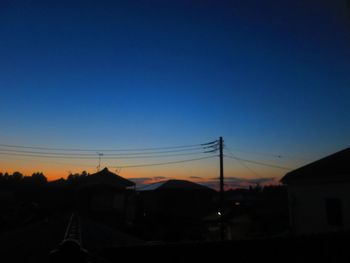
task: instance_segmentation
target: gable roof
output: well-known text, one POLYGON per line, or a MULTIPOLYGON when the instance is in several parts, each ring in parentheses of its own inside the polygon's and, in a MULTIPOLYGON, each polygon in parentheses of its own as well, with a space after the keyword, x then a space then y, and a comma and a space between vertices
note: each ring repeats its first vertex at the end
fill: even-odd
POLYGON ((330 182, 343 181, 350 180, 350 147, 345 149, 328 156, 316 161, 301 167, 288 173, 281 179, 282 183, 289 184, 309 183, 316 182, 330 182))
POLYGON ((91 185, 108 185, 112 187, 121 188, 125 188, 136 185, 135 184, 135 183, 116 174, 112 172, 111 172, 106 168, 104 168, 104 169, 96 173, 87 176, 84 180, 84 186, 91 185))
POLYGON ((152 184, 142 188, 143 189, 139 189, 143 191, 152 190, 198 190, 215 191, 210 188, 200 184, 185 180, 180 180, 170 179, 172 180, 163 181, 152 184))
POLYGON ((169 180, 164 183, 158 188, 159 190, 172 189, 180 189, 197 190, 207 190, 211 189, 207 187, 190 181, 184 180, 177 180, 171 179, 173 180, 169 180))

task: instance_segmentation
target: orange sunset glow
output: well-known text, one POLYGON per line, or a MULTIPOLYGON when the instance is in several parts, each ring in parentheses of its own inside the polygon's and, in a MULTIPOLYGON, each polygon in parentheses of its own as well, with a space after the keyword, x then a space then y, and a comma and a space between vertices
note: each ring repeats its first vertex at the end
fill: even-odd
MULTIPOLYGON (((107 167, 111 171, 131 180, 134 180, 143 184, 149 184, 168 179, 182 179, 209 185, 218 190, 219 163, 219 159, 215 158, 208 160, 201 160, 191 163, 184 163, 180 165, 173 164, 167 165, 162 165, 151 167, 135 167, 119 168, 117 164, 120 166, 130 163, 147 164, 159 163, 159 160, 139 159, 130 162, 103 160, 103 157, 100 164, 100 169, 107 167)), ((83 170, 91 174, 98 170, 98 159, 96 156, 96 160, 82 160, 78 161, 74 160, 46 159, 27 159, 23 158, 19 159, 13 158, 4 159, 3 164, 6 168, 3 172, 11 173, 18 171, 27 176, 37 172, 43 172, 50 182, 62 178, 66 179, 69 174, 81 173, 83 170), (84 162, 84 165, 75 164, 75 162, 79 163, 84 162)), ((229 178, 231 177, 245 179, 271 178, 267 182, 267 184, 277 184, 283 173, 284 170, 253 164, 249 170, 240 162, 228 159, 225 159, 225 175, 229 178)), ((225 187, 230 189, 230 180, 225 187)), ((242 182, 242 187, 250 185, 242 182)))

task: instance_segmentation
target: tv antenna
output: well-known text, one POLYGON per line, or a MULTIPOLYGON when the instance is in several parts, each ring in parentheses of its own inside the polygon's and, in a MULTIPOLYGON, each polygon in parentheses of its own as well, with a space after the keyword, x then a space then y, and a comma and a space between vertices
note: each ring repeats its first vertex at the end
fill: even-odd
POLYGON ((101 159, 103 155, 103 153, 101 153, 97 152, 98 157, 98 161, 97 172, 101 171, 100 170, 101 164, 101 159))

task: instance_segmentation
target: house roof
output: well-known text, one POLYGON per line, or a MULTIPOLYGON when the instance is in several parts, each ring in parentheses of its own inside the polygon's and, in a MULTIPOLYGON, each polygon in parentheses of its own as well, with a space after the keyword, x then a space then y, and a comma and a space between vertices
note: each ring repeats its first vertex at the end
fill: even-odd
POLYGON ((59 179, 51 181, 48 182, 49 185, 54 186, 65 186, 66 182, 66 180, 62 178, 59 179))
POLYGON ((207 187, 190 181, 184 180, 176 180, 172 179, 174 180, 169 180, 167 181, 158 188, 159 190, 170 189, 181 189, 198 190, 206 190, 211 189, 207 187))
POLYGON ((173 179, 165 181, 159 182, 158 182, 142 188, 143 191, 152 190, 213 190, 210 188, 190 181, 184 180, 178 180, 173 179))
POLYGON ((135 183, 116 174, 110 171, 106 168, 104 168, 104 169, 96 173, 89 175, 85 179, 83 184, 84 186, 91 185, 108 185, 112 187, 120 188, 124 188, 132 186, 136 185, 135 184, 135 183))
POLYGON ((343 181, 350 180, 350 147, 345 149, 328 156, 316 161, 301 167, 288 173, 281 179, 282 183, 289 184, 309 183, 316 182, 328 182, 343 181))

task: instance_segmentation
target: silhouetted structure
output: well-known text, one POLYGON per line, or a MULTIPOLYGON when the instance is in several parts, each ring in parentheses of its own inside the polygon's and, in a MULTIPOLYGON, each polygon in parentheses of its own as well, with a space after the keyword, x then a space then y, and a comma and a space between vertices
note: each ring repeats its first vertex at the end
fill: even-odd
POLYGON ((59 244, 57 248, 50 252, 49 259, 51 263, 65 262, 84 263, 88 262, 87 259, 88 253, 82 246, 82 240, 80 219, 77 214, 73 213, 71 216, 66 229, 65 234, 63 241, 59 244))
POLYGON ((145 238, 173 241, 191 239, 203 239, 203 227, 201 218, 210 211, 215 191, 205 186, 188 181, 182 180, 169 180, 148 186, 139 191, 139 205, 138 207, 139 221, 143 224, 145 232, 145 238))
POLYGON ((132 182, 116 174, 111 172, 106 167, 104 169, 94 174, 89 175, 80 180, 77 191, 78 207, 80 210, 91 213, 107 213, 117 215, 120 220, 130 220, 125 216, 129 215, 132 216, 128 209, 130 200, 134 194, 134 189, 135 183, 132 182))
POLYGON ((40 172, 31 174, 33 176, 26 176, 17 171, 12 174, 4 173, 0 173, 0 233, 10 230, 19 226, 23 226, 38 220, 46 216, 47 212, 46 199, 47 195, 46 194, 47 180, 44 174, 40 172))
POLYGON ((305 234, 350 230, 350 148, 343 150, 314 162, 297 169, 286 174, 281 181, 288 186, 289 205, 290 215, 290 224, 292 232, 296 234, 305 234))
POLYGON ((87 260, 88 252, 82 248, 81 243, 82 243, 81 236, 81 229, 79 216, 77 214, 73 213, 70 218, 65 234, 64 239, 55 250, 51 251, 49 256, 50 262, 55 263, 61 262, 84 263, 88 262, 87 260))
POLYGON ((224 240, 231 240, 268 237, 279 235, 285 235, 288 229, 288 202, 287 198, 286 187, 282 185, 267 186, 263 187, 258 185, 255 187, 249 187, 249 189, 238 189, 230 190, 225 192, 225 202, 222 210, 214 210, 203 218, 208 227, 207 240, 215 241, 220 240, 220 223, 223 222, 224 230, 224 240))

